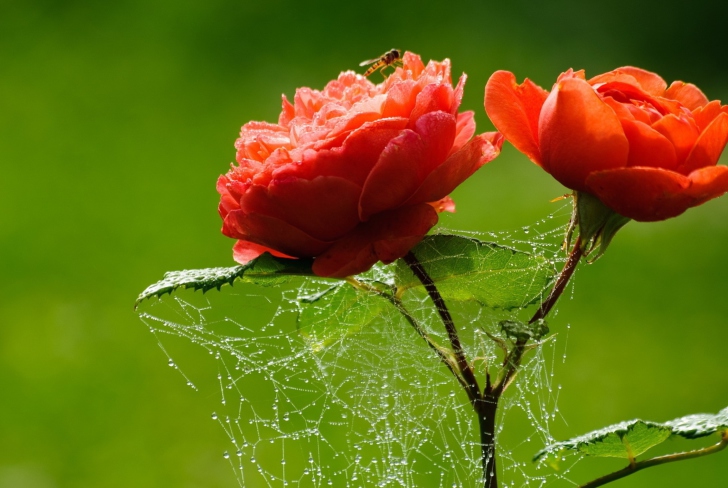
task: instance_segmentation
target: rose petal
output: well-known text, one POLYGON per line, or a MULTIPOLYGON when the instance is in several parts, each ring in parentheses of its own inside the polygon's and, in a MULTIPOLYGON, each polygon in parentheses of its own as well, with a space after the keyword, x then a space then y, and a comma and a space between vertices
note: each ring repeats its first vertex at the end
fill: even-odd
POLYGON ((380 159, 372 170, 363 187, 360 203, 360 218, 364 221, 374 214, 400 205, 413 195, 428 175, 446 159, 455 138, 456 122, 453 116, 446 112, 437 111, 425 114, 416 121, 414 136, 409 134, 397 138, 383 151, 380 159))
POLYGON ((655 167, 673 170, 676 168, 678 162, 674 146, 666 137, 646 124, 638 121, 628 120, 621 119, 622 127, 629 142, 629 153, 627 165, 632 167, 637 166, 655 167))
POLYGON ((451 148, 450 153, 451 155, 461 149, 472 137, 475 132, 476 127, 474 119, 474 111, 467 111, 459 114, 458 113, 456 127, 456 135, 451 148))
POLYGON ((267 186, 252 185, 240 200, 240 208, 247 214, 259 214, 277 218, 288 223, 315 238, 324 241, 329 241, 339 237, 353 229, 359 223, 358 214, 358 205, 361 187, 343 178, 331 176, 319 176, 311 180, 292 177, 276 178, 267 186))
POLYGON ((720 113, 708 126, 698 139, 684 164, 679 168, 680 172, 686 174, 703 167, 714 166, 720 157, 722 152, 728 141, 728 114, 724 113, 720 113))
POLYGON ((714 100, 703 106, 698 108, 692 112, 693 119, 697 125, 700 132, 702 133, 717 116, 722 113, 721 108, 720 101, 714 100))
POLYGON ((449 112, 453 102, 453 88, 448 84, 434 83, 426 86, 423 89, 417 96, 415 105, 410 114, 410 119, 409 128, 413 128, 419 118, 428 113, 439 111, 449 112))
POLYGON ((639 87, 647 93, 653 96, 662 96, 667 88, 667 85, 663 78, 656 74, 639 68, 629 66, 625 66, 592 78, 587 82, 591 85, 614 82, 616 81, 635 85, 639 87))
POLYGON ((416 94, 420 91, 416 83, 412 80, 404 80, 393 85, 386 93, 386 99, 382 107, 382 117, 404 117, 409 118, 416 102, 416 94))
POLYGON ((728 167, 721 166, 707 168, 694 172, 688 177, 675 172, 656 168, 623 168, 592 173, 587 180, 588 191, 596 196, 609 207, 621 215, 639 221, 659 221, 682 214, 686 209, 721 195, 728 190, 728 167))
POLYGON ((399 135, 408 123, 408 119, 402 118, 388 118, 368 123, 349 134, 340 148, 319 151, 309 150, 303 153, 302 161, 298 164, 286 166, 275 173, 277 177, 293 176, 308 179, 312 179, 317 176, 338 176, 361 186, 380 157, 381 153, 390 141, 399 135))
POLYGON ((361 128, 364 124, 378 121, 381 117, 380 113, 376 112, 362 112, 354 115, 350 114, 343 117, 331 128, 325 139, 317 141, 314 145, 315 150, 327 149, 340 146, 343 141, 352 131, 361 128))
POLYGON ((690 118, 683 114, 678 116, 670 114, 662 118, 651 127, 664 135, 674 146, 679 166, 686 161, 688 155, 697 141, 699 134, 697 126, 690 118))
POLYGON ((403 63, 402 70, 410 72, 411 78, 417 79, 421 75, 425 68, 425 66, 421 59, 419 55, 406 51, 403 55, 402 59, 403 63))
POLYGON ((439 213, 445 212, 454 213, 456 212, 456 206, 454 201, 448 195, 439 200, 434 202, 426 202, 431 206, 439 213))
POLYGON ((413 131, 406 129, 397 137, 391 140, 387 146, 382 152, 378 161, 365 181, 359 205, 359 214, 360 220, 365 221, 378 212, 398 206, 411 196, 421 183, 418 168, 421 162, 427 158, 421 137, 413 131))
POLYGON ((539 121, 539 137, 543 167, 565 186, 575 190, 586 190, 586 177, 590 172, 622 167, 627 164, 629 145, 619 120, 612 109, 601 100, 586 81, 576 78, 567 78, 556 84, 544 103, 539 121))
POLYGON ((257 214, 247 214, 240 210, 229 212, 225 218, 222 231, 225 236, 253 242, 291 256, 302 257, 313 257, 320 254, 329 247, 330 243, 316 239, 286 222, 276 218, 257 214))
POLYGON ((639 120, 646 123, 650 123, 649 117, 644 114, 642 110, 634 109, 638 108, 631 104, 620 103, 610 96, 602 96, 602 101, 610 107, 621 121, 626 120, 639 120))
POLYGON ((450 156, 446 161, 426 177, 423 183, 405 204, 409 205, 425 202, 433 202, 441 199, 448 195, 479 168, 497 157, 500 152, 504 138, 499 132, 491 132, 478 135, 474 138, 459 151, 450 156))
POLYGON ((569 68, 566 72, 561 73, 557 79, 557 83, 563 80, 573 78, 585 80, 585 70, 574 71, 573 68, 569 68))
POLYGON ((699 169, 693 172, 688 175, 692 183, 690 187, 686 190, 686 194, 690 196, 693 200, 690 206, 697 206, 709 200, 720 196, 728 191, 728 167, 722 166, 711 166, 699 169))
POLYGON ((467 80, 467 76, 464 72, 460 78, 456 87, 453 93, 453 102, 450 111, 453 116, 457 116, 457 111, 461 104, 464 92, 464 86, 467 80))
POLYGON ((348 235, 338 240, 327 250, 316 258, 313 265, 313 272, 319 276, 334 277, 344 277, 357 274, 367 270, 378 261, 389 263, 403 256, 422 239, 429 229, 437 223, 438 218, 437 213, 430 205, 422 204, 421 205, 402 207, 375 215, 367 222, 362 224, 348 235))
POLYGON ((675 80, 665 92, 665 97, 671 99, 676 100, 690 110, 694 110, 707 104, 709 101, 702 91, 693 84, 675 80))
POLYGON ((544 102, 549 93, 526 78, 520 86, 516 82, 516 78, 512 73, 505 71, 496 71, 489 79, 485 88, 485 110, 495 126, 505 137, 509 142, 531 159, 535 163, 541 165, 541 158, 538 140, 538 125, 539 115, 544 102))
POLYGON ((434 111, 426 114, 419 118, 416 123, 414 128, 415 132, 419 134, 425 146, 426 159, 420 162, 418 169, 418 173, 422 179, 436 167, 445 161, 453 146, 457 130, 457 122, 455 117, 449 113, 441 111, 434 111))
POLYGON ((289 102, 285 94, 282 94, 282 108, 281 113, 279 116, 279 120, 278 124, 281 126, 287 126, 295 116, 295 109, 293 105, 289 102))
POLYGON ((291 258, 292 257, 272 249, 249 241, 242 240, 238 240, 233 247, 233 257, 235 261, 241 264, 246 264, 266 252, 268 252, 277 257, 291 258))

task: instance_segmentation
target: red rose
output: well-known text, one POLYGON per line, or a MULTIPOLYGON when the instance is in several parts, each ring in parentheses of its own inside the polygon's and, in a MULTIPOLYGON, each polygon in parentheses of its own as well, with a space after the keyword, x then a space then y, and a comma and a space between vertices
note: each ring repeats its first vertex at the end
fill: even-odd
POLYGON ((632 67, 624 67, 586 80, 583 71, 562 73, 550 94, 527 79, 519 86, 512 72, 498 71, 492 75, 485 88, 485 109, 498 130, 517 148, 569 189, 592 194, 618 214, 639 221, 655 221, 677 216, 689 208, 721 195, 728 190, 728 166, 715 166, 728 139, 728 106, 721 106, 719 101, 710 102, 696 86, 678 81, 668 87, 664 80, 656 74, 632 67))
POLYGON ((304 88, 297 89, 293 105, 284 96, 278 123, 252 122, 245 124, 236 143, 238 165, 217 180, 217 189, 221 196, 219 212, 224 221, 222 233, 238 240, 234 247, 234 259, 243 264, 267 251, 279 256, 315 258, 313 270, 317 275, 342 277, 367 271, 377 261, 389 263, 405 255, 438 221, 438 212, 455 209, 448 194, 480 167, 498 155, 504 138, 497 133, 483 134, 471 139, 475 129, 472 112, 458 113, 466 77, 462 76, 456 88, 452 88, 449 60, 424 65, 418 55, 405 52, 402 66, 378 86, 354 72, 344 72, 321 91, 304 88))

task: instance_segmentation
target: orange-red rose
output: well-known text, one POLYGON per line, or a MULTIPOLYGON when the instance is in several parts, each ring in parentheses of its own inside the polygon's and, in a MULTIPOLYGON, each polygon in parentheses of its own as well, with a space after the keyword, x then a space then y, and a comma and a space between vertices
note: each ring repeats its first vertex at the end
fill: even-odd
POLYGON ((719 101, 711 101, 694 85, 677 81, 669 86, 656 74, 633 67, 623 67, 587 80, 583 71, 568 71, 560 75, 550 94, 527 79, 520 86, 511 72, 499 71, 492 75, 485 88, 485 109, 498 130, 517 148, 568 188, 593 194, 618 214, 640 221, 655 221, 677 216, 689 208, 721 195, 728 190, 728 166, 715 166, 728 139, 728 106, 721 106, 719 101))
POLYGON ((234 247, 234 260, 244 264, 266 251, 277 255, 314 258, 313 272, 321 276, 343 277, 365 271, 378 261, 387 263, 403 256, 421 239, 438 220, 438 212, 455 208, 448 194, 481 166, 498 155, 503 140, 499 133, 483 134, 471 139, 475 130, 472 112, 458 113, 465 81, 463 74, 456 88, 452 87, 449 61, 431 62, 425 67, 418 55, 404 53, 402 65, 379 86, 352 72, 344 72, 321 91, 304 88, 297 89, 293 105, 285 97, 278 123, 252 122, 245 124, 236 143, 238 164, 218 180, 217 189, 221 196, 219 212, 224 221, 222 233, 238 240, 234 247))

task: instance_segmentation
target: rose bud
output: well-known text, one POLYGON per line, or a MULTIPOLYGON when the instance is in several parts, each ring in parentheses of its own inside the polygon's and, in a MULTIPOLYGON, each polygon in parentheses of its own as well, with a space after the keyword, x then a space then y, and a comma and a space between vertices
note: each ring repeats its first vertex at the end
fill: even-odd
POLYGON ((423 64, 419 56, 408 52, 403 55, 402 65, 382 83, 375 85, 363 76, 350 71, 342 73, 321 91, 305 88, 297 89, 292 105, 284 96, 278 123, 250 122, 244 125, 235 144, 237 164, 217 180, 217 189, 221 196, 219 211, 223 221, 222 233, 238 240, 234 247, 234 260, 245 264, 266 251, 278 256, 314 259, 313 272, 320 276, 345 277, 363 272, 379 261, 389 263, 405 255, 437 223, 439 211, 454 211, 454 204, 447 195, 483 165, 499 155, 503 139, 496 131, 473 137, 475 126, 472 112, 458 113, 466 77, 462 75, 457 86, 452 87, 449 60, 423 64))
POLYGON ((707 98, 695 85, 677 81, 668 86, 659 75, 634 67, 623 67, 586 80, 584 71, 568 71, 560 75, 550 94, 527 79, 520 86, 511 72, 499 71, 492 75, 485 88, 485 109, 495 126, 513 145, 565 186, 575 191, 576 209, 571 226, 580 225, 582 245, 587 253, 599 244, 602 252, 615 232, 630 219, 641 221, 659 221, 682 214, 685 210, 719 196, 728 191, 728 166, 715 166, 728 139, 728 107, 707 98))

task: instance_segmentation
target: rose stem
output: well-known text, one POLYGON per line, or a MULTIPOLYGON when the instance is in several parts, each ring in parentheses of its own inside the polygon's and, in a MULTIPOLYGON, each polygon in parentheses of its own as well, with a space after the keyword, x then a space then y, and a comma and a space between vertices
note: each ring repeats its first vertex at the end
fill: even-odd
POLYGON ((408 252, 403 259, 410 268, 414 274, 424 286, 430 297, 435 305, 444 325, 457 360, 458 367, 472 392, 476 394, 471 396, 477 399, 480 395, 480 391, 477 380, 462 348, 453 320, 443 299, 436 287, 434 282, 424 269, 419 261, 412 252, 408 252))
MULTIPOLYGON (((481 443, 483 450, 483 469, 485 484, 485 488, 497 488, 497 473, 495 443, 495 421, 499 399, 514 377, 520 365, 525 348, 527 340, 518 340, 511 351, 506 355, 501 373, 495 383, 491 385, 489 380, 481 397, 475 407, 480 423, 481 443)), ((564 267, 547 299, 541 305, 529 323, 545 318, 558 300, 575 270, 583 254, 580 238, 577 237, 574 247, 570 254, 564 267)))
POLYGON ((625 477, 634 473, 642 469, 667 463, 689 459, 703 456, 718 452, 728 447, 728 431, 721 432, 721 442, 708 447, 691 451, 667 455, 654 458, 632 464, 623 469, 597 479, 580 486, 580 488, 595 488, 625 477))
POLYGON ((415 330, 448 368, 469 394, 471 393, 464 380, 457 370, 457 365, 448 357, 443 348, 436 343, 405 307, 401 300, 393 294, 383 293, 375 287, 359 281, 350 276, 345 280, 355 288, 362 291, 379 295, 388 300, 405 318, 415 330))
POLYGON ((424 286, 437 309, 444 324, 457 359, 457 364, 463 377, 469 386, 468 393, 479 421, 483 472, 484 488, 497 488, 497 481, 495 447, 495 422, 498 403, 498 396, 486 395, 481 394, 477 380, 462 348, 454 323, 447 307, 435 284, 414 254, 410 252, 403 258, 414 274, 424 286))
POLYGON ((567 259, 563 269, 559 275, 553 288, 547 299, 541 305, 529 322, 530 324, 546 317, 558 300, 574 272, 578 263, 583 255, 583 251, 581 247, 581 238, 577 237, 573 248, 567 259))
MULTIPOLYGON (((433 341, 422 327, 403 305, 400 300, 392 296, 387 297, 394 306, 402 313, 405 318, 425 341, 436 353, 441 360, 449 369, 470 396, 471 392, 466 382, 458 372, 456 369, 456 365, 450 360, 439 346, 433 341)), ((472 397, 470 401, 474 401, 472 397)))

